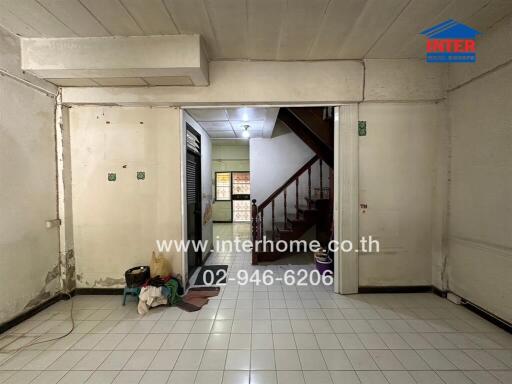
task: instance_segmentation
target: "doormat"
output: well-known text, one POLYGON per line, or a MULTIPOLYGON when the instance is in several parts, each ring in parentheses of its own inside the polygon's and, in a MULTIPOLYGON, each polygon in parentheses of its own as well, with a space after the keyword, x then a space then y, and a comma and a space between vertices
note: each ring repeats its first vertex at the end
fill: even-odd
POLYGON ((227 273, 228 265, 209 265, 207 266, 203 266, 199 271, 194 285, 199 286, 208 286, 221 284, 225 284, 227 280, 227 273))
POLYGON ((210 297, 214 297, 218 295, 220 291, 220 287, 195 287, 189 289, 186 295, 182 297, 182 302, 178 303, 177 307, 188 312, 194 312, 199 310, 208 303, 210 297))

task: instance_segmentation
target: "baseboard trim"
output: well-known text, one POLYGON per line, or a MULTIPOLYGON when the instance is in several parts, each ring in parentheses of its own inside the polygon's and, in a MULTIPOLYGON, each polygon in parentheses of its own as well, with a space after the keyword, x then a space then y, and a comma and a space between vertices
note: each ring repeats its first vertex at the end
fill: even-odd
POLYGON ((461 297, 462 302, 461 305, 488 321, 509 333, 512 333, 512 324, 505 320, 489 312, 477 305, 461 297))
POLYGON ((443 298, 446 298, 448 292, 438 288, 434 286, 432 286, 432 292, 436 295, 443 298))
POLYGON ((358 289, 358 293, 364 293, 362 294, 369 293, 415 293, 432 292, 432 286, 428 285, 419 285, 417 286, 360 286, 358 289))
POLYGON ((74 294, 79 295, 123 295, 124 289, 122 288, 77 288, 74 290, 74 294))
POLYGON ((26 311, 21 313, 13 318, 5 322, 0 324, 0 334, 1 334, 28 319, 47 308, 61 300, 67 300, 70 298, 65 294, 59 293, 51 298, 37 305, 26 311))

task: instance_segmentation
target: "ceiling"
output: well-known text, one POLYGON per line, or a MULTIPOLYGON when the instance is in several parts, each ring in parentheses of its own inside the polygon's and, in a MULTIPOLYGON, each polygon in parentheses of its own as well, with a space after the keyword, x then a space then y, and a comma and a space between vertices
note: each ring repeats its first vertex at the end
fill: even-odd
POLYGON ((270 138, 276 121, 279 108, 258 108, 242 107, 240 108, 230 108, 188 109, 187 111, 199 124, 208 134, 213 139, 244 139, 242 133, 244 129, 242 125, 249 125, 250 138, 270 138))
POLYGON ((202 35, 206 42, 209 59, 313 60, 322 59, 398 58, 423 57, 424 41, 418 32, 450 18, 466 23, 483 32, 504 17, 512 13, 512 1, 508 0, 142 0, 0 0, 0 25, 9 31, 27 37, 89 37, 119 35, 123 36, 197 33, 202 35))

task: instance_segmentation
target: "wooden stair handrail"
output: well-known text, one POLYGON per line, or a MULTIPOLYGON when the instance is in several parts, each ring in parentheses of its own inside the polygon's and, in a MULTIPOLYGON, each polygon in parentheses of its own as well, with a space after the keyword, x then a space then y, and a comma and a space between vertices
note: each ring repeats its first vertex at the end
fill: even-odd
POLYGON ((277 189, 266 199, 262 203, 258 205, 258 212, 262 212, 264 208, 270 204, 273 200, 299 177, 311 167, 319 158, 316 154, 287 180, 282 186, 277 189))

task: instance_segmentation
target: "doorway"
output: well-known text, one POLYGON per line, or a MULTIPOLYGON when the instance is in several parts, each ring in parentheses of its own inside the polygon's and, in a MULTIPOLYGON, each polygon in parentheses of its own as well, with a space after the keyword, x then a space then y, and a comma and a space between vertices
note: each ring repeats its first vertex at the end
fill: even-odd
MULTIPOLYGON (((187 207, 187 238, 192 242, 198 242, 202 240, 202 229, 201 212, 202 214, 201 199, 201 137, 198 132, 193 129, 189 124, 186 124, 186 185, 187 207)), ((188 270, 189 277, 194 271, 194 270, 202 264, 202 255, 201 250, 190 246, 187 252, 188 270)))
MULTIPOLYGON (((334 107, 334 170, 332 180, 334 185, 333 190, 333 237, 335 241, 350 240, 356 244, 358 240, 358 219, 359 207, 357 193, 358 155, 357 146, 358 108, 357 104, 346 104, 334 107), (343 189, 338 187, 344 185, 343 189)), ((203 106, 196 105, 182 107, 198 121, 206 121, 210 128, 208 133, 214 141, 229 141, 243 137, 235 126, 225 119, 226 115, 230 116, 229 110, 243 111, 248 109, 259 110, 280 110, 274 106, 263 105, 250 108, 241 105, 217 106, 207 105, 203 106)), ((358 275, 357 266, 358 262, 357 251, 343 253, 336 251, 334 255, 334 292, 351 293, 357 292, 358 275)), ((258 131, 251 129, 251 139, 253 132, 265 136, 265 130, 267 126, 265 118, 264 128, 258 131)), ((214 171, 233 171, 224 167, 215 170, 215 149, 213 153, 214 171)), ((213 209, 213 223, 225 223, 225 220, 217 220, 213 209)), ((220 206, 219 201, 215 201, 214 206, 220 206)), ((215 176, 213 181, 215 189, 215 176)), ((243 119, 247 116, 241 115, 243 119)), ((256 188, 254 182, 252 187, 256 188)), ((249 119, 253 118, 250 114, 249 119)))

